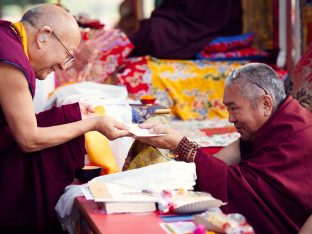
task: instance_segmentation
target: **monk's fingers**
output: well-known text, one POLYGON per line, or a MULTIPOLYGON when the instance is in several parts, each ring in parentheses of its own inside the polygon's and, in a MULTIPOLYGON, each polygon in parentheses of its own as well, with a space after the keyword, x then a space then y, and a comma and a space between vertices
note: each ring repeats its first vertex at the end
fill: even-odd
POLYGON ((95 113, 95 109, 93 105, 89 104, 86 104, 86 109, 88 113, 95 113))
POLYGON ((126 125, 122 123, 115 121, 114 123, 114 127, 118 129, 119 130, 124 130, 128 132, 129 134, 129 127, 126 125))
POLYGON ((153 129, 156 125, 157 127, 158 123, 141 123, 143 124, 139 124, 138 126, 143 129, 153 129))
POLYGON ((168 134, 170 132, 168 128, 161 124, 158 124, 154 126, 152 130, 152 133, 157 134, 168 134))

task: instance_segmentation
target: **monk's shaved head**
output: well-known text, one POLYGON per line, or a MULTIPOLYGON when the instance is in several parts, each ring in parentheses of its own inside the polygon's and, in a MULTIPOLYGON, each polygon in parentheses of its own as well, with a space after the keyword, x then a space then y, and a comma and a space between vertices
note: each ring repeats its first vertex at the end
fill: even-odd
POLYGON ((21 21, 30 23, 33 27, 39 28, 46 25, 50 26, 52 29, 58 32, 61 34, 65 31, 69 31, 78 33, 79 31, 79 27, 76 21, 73 16, 62 8, 52 4, 41 4, 27 11, 22 17, 21 21))
POLYGON ((27 35, 28 47, 28 57, 38 79, 45 79, 49 73, 60 69, 65 70, 69 60, 70 62, 74 57, 75 52, 81 40, 81 35, 78 24, 73 16, 62 8, 58 6, 50 4, 42 4, 34 7, 27 11, 22 17, 21 22, 27 35))

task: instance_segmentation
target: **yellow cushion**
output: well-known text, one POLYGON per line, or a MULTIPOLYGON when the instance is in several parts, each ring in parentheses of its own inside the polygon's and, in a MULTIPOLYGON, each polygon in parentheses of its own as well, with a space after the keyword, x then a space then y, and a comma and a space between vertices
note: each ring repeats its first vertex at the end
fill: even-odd
MULTIPOLYGON (((92 131, 85 133, 85 135, 86 149, 89 157, 90 164, 99 166, 103 168, 103 173, 106 174, 114 173, 118 171, 118 166, 110 146, 109 144, 109 140, 102 134, 96 131, 92 131)), ((95 107, 95 112, 99 115, 104 115, 105 111, 104 107, 100 106, 95 107)))

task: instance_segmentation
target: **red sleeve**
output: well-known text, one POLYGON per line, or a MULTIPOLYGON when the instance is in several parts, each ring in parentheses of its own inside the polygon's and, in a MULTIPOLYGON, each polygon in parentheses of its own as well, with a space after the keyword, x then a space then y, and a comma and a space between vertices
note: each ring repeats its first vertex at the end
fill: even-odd
MULTIPOLYGON (((73 104, 64 105, 60 107, 54 107, 48 110, 41 112, 38 114, 36 114, 37 122, 38 126, 41 127, 46 127, 58 125, 75 122, 81 120, 81 113, 80 108, 78 102, 73 104)), ((69 143, 68 145, 71 150, 73 155, 81 155, 82 151, 84 156, 86 153, 84 135, 82 135, 68 142, 69 143)), ((81 161, 78 166, 80 167, 83 165, 81 161)))
POLYGON ((215 197, 225 202, 227 201, 227 185, 228 167, 225 162, 209 154, 203 151, 205 150, 199 149, 196 155, 195 159, 197 179, 196 184, 198 190, 203 191, 210 193, 215 197))
POLYGON ((41 112, 38 114, 36 114, 37 121, 39 127, 45 127, 52 126, 69 123, 74 122, 81 120, 81 114, 78 102, 73 104, 64 105, 60 107, 54 107, 48 110, 41 112))

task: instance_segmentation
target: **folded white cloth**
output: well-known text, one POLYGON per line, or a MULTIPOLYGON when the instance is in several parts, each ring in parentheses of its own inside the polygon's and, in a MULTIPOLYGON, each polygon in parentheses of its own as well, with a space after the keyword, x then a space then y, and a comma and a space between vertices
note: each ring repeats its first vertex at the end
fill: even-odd
MULTIPOLYGON (((125 124, 129 124, 132 123, 132 111, 127 99, 128 95, 127 89, 124 87, 113 85, 101 84, 93 82, 82 82, 80 83, 72 84, 60 87, 55 91, 46 104, 45 109, 50 109, 53 105, 58 106, 79 102, 89 104, 94 107, 99 106, 103 106, 105 110, 105 114, 112 117, 117 120, 125 124)), ((131 146, 133 139, 129 137, 125 138, 120 138, 109 142, 111 148, 117 164, 119 169, 123 168, 124 161, 131 146)))
MULTIPOLYGON (((188 163, 182 162, 170 161, 168 162, 160 163, 137 169, 130 170, 102 176, 94 178, 92 181, 108 182, 127 186, 139 189, 144 189, 156 191, 180 189, 192 190, 196 180, 196 171, 194 163, 188 163)), ((59 199, 55 208, 60 222, 64 230, 66 230, 70 233, 73 233, 73 224, 78 218, 76 209, 73 209, 75 196, 83 196, 81 188, 83 187, 87 187, 87 183, 82 185, 74 185, 68 186, 66 191, 59 199)))
POLYGON ((72 84, 60 87, 53 93, 46 104, 45 109, 49 109, 53 106, 60 106, 65 104, 69 104, 77 102, 86 103, 95 106, 103 106, 107 115, 111 116, 124 123, 131 123, 132 117, 132 113, 131 108, 127 101, 128 97, 128 93, 126 88, 121 86, 112 85, 95 83, 96 82, 82 82, 80 83, 72 84))

